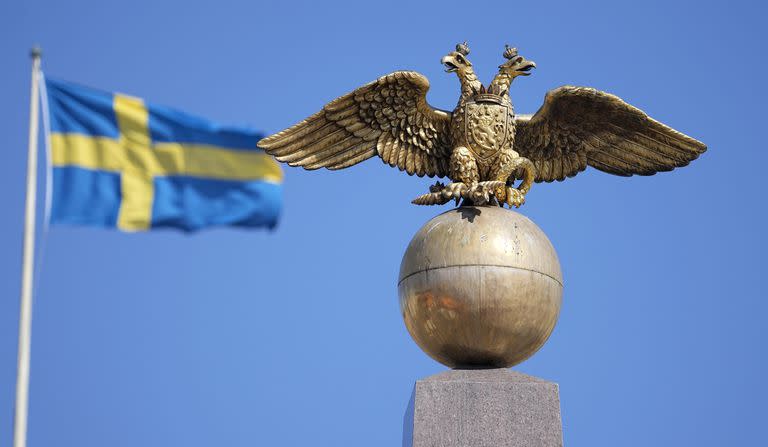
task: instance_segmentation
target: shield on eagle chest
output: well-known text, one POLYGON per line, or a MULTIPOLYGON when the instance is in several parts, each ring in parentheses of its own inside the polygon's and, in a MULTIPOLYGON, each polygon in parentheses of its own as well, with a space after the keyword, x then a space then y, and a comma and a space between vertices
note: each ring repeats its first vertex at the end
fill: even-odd
POLYGON ((480 158, 488 158, 497 154, 506 142, 507 136, 507 123, 509 114, 508 105, 499 104, 495 102, 468 102, 465 109, 466 137, 472 151, 480 158))

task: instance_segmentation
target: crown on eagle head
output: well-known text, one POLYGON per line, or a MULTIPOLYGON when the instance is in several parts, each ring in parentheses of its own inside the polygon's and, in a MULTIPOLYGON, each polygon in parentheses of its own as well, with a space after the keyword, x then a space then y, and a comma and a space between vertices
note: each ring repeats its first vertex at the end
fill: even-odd
POLYGON ((518 56, 518 51, 516 47, 510 47, 509 45, 505 44, 505 50, 502 56, 506 59, 512 59, 517 56, 518 56))

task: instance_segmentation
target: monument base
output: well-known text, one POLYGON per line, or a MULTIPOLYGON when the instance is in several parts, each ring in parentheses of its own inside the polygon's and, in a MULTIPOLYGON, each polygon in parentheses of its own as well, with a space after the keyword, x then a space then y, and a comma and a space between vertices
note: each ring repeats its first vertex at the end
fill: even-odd
POLYGON ((431 376, 416 382, 404 419, 403 447, 558 447, 563 445, 558 385, 507 369, 478 369, 474 370, 453 370, 431 376))

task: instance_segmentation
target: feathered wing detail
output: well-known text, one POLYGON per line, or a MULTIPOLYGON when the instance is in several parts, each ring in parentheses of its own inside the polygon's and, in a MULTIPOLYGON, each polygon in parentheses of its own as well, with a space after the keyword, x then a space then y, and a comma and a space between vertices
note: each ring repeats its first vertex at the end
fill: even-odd
POLYGON ((290 165, 313 169, 324 167, 330 169, 343 169, 379 154, 385 163, 411 174, 443 177, 448 174, 448 162, 451 150, 449 129, 451 114, 431 107, 425 99, 430 84, 423 75, 415 72, 402 71, 389 74, 329 103, 319 112, 291 127, 261 140, 257 145, 278 159, 290 165))
POLYGON ((651 118, 639 109, 608 93, 585 87, 564 86, 548 92, 543 105, 535 115, 521 115, 516 117, 516 133, 514 150, 534 163, 537 172, 536 182, 561 180, 583 171, 589 165, 605 172, 620 176, 649 175, 687 165, 707 149, 704 144, 651 118))

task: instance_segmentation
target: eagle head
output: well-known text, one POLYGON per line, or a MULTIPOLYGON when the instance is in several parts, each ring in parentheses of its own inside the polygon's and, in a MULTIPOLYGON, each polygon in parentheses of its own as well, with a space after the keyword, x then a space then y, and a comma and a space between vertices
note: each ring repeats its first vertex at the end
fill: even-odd
POLYGON ((536 67, 536 65, 533 61, 527 60, 518 54, 517 48, 511 48, 507 44, 503 56, 508 61, 499 66, 500 73, 503 73, 509 76, 513 79, 518 76, 526 76, 530 75, 530 70, 536 67))
POLYGON ((456 72, 462 74, 472 70, 472 64, 466 57, 469 53, 469 48, 466 42, 456 45, 456 49, 445 56, 441 59, 441 63, 445 66, 445 72, 456 72))

